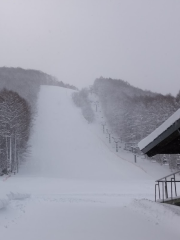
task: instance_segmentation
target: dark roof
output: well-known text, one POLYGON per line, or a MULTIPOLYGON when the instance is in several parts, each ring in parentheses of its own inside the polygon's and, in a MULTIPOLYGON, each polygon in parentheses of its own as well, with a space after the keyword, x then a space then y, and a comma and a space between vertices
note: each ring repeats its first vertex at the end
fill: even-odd
MULTIPOLYGON (((152 137, 152 134, 149 135, 149 140, 147 136, 146 139, 146 141, 142 140, 139 144, 140 148, 143 153, 149 155, 147 156, 151 157, 157 154, 179 154, 180 152, 180 117, 177 121, 176 119, 173 124, 168 127, 168 128, 163 130, 163 132, 158 135, 157 136, 154 140, 152 137), (147 141, 147 145, 146 143, 147 141)), ((152 133, 156 133, 156 129, 155 131, 152 133)), ((162 126, 163 128, 163 123, 160 127, 162 126)), ((167 119, 167 121, 165 123, 169 121, 167 119)), ((173 115, 171 118, 172 119, 173 115)))

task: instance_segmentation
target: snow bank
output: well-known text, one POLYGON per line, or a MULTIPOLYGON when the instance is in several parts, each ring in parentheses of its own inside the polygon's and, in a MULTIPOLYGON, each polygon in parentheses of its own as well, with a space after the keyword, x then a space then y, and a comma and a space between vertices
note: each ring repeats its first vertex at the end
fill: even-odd
POLYGON ((179 206, 172 205, 168 204, 164 204, 156 202, 146 199, 140 199, 142 200, 136 199, 138 200, 134 200, 131 206, 133 210, 137 212, 149 220, 149 222, 153 222, 157 225, 159 225, 162 227, 169 228, 169 225, 171 230, 179 234, 179 228, 180 214, 180 210, 179 206))
POLYGON ((7 194, 8 199, 11 200, 22 200, 28 198, 30 198, 31 195, 29 194, 15 193, 10 192, 10 194, 7 194))
POLYGON ((170 127, 178 120, 180 119, 180 109, 179 109, 161 125, 145 138, 138 143, 138 147, 139 147, 141 151, 143 149, 152 142, 158 137, 165 131, 170 127))

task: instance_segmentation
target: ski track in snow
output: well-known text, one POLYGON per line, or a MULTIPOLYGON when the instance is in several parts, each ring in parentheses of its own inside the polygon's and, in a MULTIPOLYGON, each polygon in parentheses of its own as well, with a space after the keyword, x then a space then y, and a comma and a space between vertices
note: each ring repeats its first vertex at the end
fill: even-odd
POLYGON ((159 170, 164 174, 167 170, 153 165, 149 168, 150 164, 142 161, 141 165, 136 165, 128 159, 131 155, 120 150, 118 154, 112 151, 98 130, 96 123, 90 126, 81 115, 81 110, 74 106, 71 97, 73 91, 57 87, 42 86, 38 102, 38 114, 30 142, 32 146, 32 153, 26 163, 22 165, 18 175, 9 177, 0 177, 0 200, 9 197, 9 204, 0 210, 0 228, 2 239, 35 240, 57 240, 61 239, 66 240, 91 240, 108 239, 139 240, 144 239, 149 240, 156 239, 160 240, 179 239, 180 231, 177 223, 180 219, 180 213, 179 208, 153 202, 154 198, 154 181, 159 170))

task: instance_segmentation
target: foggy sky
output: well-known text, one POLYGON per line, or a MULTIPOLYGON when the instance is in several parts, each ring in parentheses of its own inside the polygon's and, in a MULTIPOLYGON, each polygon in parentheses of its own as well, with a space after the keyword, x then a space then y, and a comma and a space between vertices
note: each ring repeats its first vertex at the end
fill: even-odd
POLYGON ((17 67, 40 70, 50 74, 67 83, 72 84, 80 88, 91 85, 95 78, 102 76, 126 80, 131 84, 141 88, 163 93, 171 93, 175 96, 180 88, 180 0, 0 0, 0 66, 17 67))

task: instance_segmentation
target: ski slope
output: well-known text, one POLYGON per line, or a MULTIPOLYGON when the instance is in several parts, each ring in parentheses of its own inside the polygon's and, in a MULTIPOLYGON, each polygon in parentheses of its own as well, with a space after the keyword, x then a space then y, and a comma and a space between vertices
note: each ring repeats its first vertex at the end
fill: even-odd
POLYGON ((131 157, 122 152, 117 155, 107 145, 103 135, 98 130, 99 125, 95 123, 90 126, 84 119, 80 110, 74 104, 71 98, 72 90, 58 87, 41 86, 38 102, 38 113, 30 141, 31 149, 31 154, 25 163, 21 166, 19 174, 6 179, 0 177, 0 199, 7 198, 6 194, 13 193, 8 205, 0 210, 0 228, 2 239, 50 240, 85 240, 110 240, 121 239, 125 240, 156 239, 160 240, 179 239, 180 233, 178 225, 180 210, 176 207, 166 206, 153 202, 154 196, 154 181, 156 177, 153 173, 157 173, 155 164, 150 173, 147 169, 134 164, 127 159, 131 157), (32 196, 26 198, 25 192, 32 196))
POLYGON ((38 176, 66 178, 67 179, 76 179, 93 180, 97 179, 102 180, 127 180, 148 179, 147 175, 140 169, 127 162, 119 160, 104 144, 92 131, 92 129, 83 118, 78 108, 76 108, 72 101, 71 97, 72 91, 64 88, 50 87, 43 87, 39 99, 38 116, 32 138, 30 143, 33 147, 31 157, 28 162, 27 168, 22 170, 25 175, 30 175, 35 174, 38 176))

